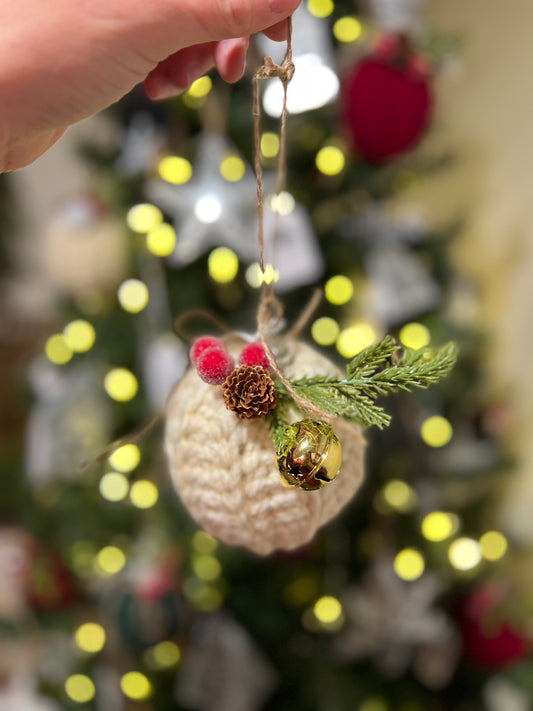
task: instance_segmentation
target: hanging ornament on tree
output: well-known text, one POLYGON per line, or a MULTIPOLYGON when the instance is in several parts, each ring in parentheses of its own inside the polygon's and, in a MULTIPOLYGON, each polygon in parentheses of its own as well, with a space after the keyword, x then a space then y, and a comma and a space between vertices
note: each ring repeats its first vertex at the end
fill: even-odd
POLYGON ((415 53, 406 34, 385 37, 373 53, 361 59, 345 79, 343 86, 343 110, 346 127, 357 151, 366 161, 379 163, 401 155, 415 146, 428 126, 431 116, 433 101, 429 73, 424 60, 415 53))

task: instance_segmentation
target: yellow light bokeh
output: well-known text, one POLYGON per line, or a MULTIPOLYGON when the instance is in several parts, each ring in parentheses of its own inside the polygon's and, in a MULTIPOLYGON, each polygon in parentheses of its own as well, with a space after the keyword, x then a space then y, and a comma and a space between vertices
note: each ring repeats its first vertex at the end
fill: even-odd
POLYGON ((126 497, 129 490, 129 483, 127 479, 123 474, 116 472, 109 472, 104 474, 99 483, 99 490, 102 497, 111 502, 117 502, 122 500, 126 497))
POLYGON ((263 283, 269 284, 273 282, 277 282, 279 279, 279 271, 274 269, 271 264, 266 264, 264 275, 262 272, 259 263, 255 262, 250 264, 245 273, 245 278, 248 284, 253 288, 260 288, 263 283))
POLYGON ((327 280, 324 289, 326 300, 335 305, 342 305, 348 302, 352 298, 354 291, 353 283, 346 275, 335 275, 327 280))
POLYGON ((280 145, 280 141, 278 135, 274 133, 270 132, 264 132, 261 137, 261 141, 260 146, 261 154, 266 158, 272 158, 278 155, 280 145))
POLYGON ((307 0, 307 8, 310 13, 316 17, 320 18, 324 18, 329 16, 333 12, 334 8, 334 4, 333 0, 307 0))
POLYGON ((171 641, 167 640, 161 642, 147 650, 145 657, 149 667, 163 669, 178 665, 181 659, 181 651, 177 644, 171 641))
POLYGON ((197 609, 206 612, 217 610, 222 606, 224 599, 224 595, 221 589, 215 585, 212 585, 196 577, 186 579, 184 586, 184 592, 197 609))
POLYGON ((463 537, 455 540, 450 546, 448 552, 448 557, 450 562, 453 567, 459 570, 464 571, 470 570, 476 567, 481 562, 481 554, 480 547, 477 541, 471 538, 463 537))
POLYGON ((338 336, 336 346, 339 353, 346 358, 351 358, 375 342, 376 338, 376 334, 373 328, 368 324, 361 322, 349 328, 342 330, 338 336))
POLYGON ((237 182, 241 180, 245 173, 245 163, 238 155, 228 155, 220 162, 219 170, 222 177, 229 182, 237 182))
POLYGON ((308 603, 317 596, 319 584, 317 577, 311 574, 303 574, 291 581, 283 590, 283 598, 286 603, 292 607, 299 607, 308 603))
POLYGON ((130 491, 130 499, 134 506, 138 508, 145 509, 152 507, 157 503, 159 496, 159 492, 154 483, 148 480, 138 480, 132 484, 130 491))
POLYGON ((220 577, 222 570, 221 565, 217 558, 212 555, 207 554, 203 554, 193 559, 193 569, 196 576, 207 582, 211 582, 220 577))
POLYGON ((48 359, 53 363, 57 365, 63 365, 70 361, 73 355, 73 351, 64 338, 63 334, 54 334, 48 338, 45 344, 45 353, 48 359))
POLYGON ((68 697, 73 701, 77 703, 85 703, 93 699, 95 695, 95 686, 92 680, 88 676, 81 674, 74 674, 67 678, 65 682, 65 691, 68 697))
POLYGON ((160 162, 158 166, 158 172, 160 177, 167 182, 177 185, 181 185, 186 183, 192 178, 193 170, 191 163, 186 159, 181 156, 165 156, 160 162))
POLYGON ((429 446, 436 448, 444 446, 451 440, 453 433, 452 427, 449 421, 445 418, 437 414, 426 419, 423 423, 420 430, 423 441, 429 446))
POLYGON ((137 313, 144 309, 148 303, 149 299, 149 290, 145 283, 137 279, 132 278, 127 280, 120 285, 117 295, 119 302, 123 309, 130 313, 137 313))
POLYGON ((363 30, 361 23, 357 18, 350 16, 346 16, 338 19, 333 26, 333 33, 335 37, 339 42, 350 43, 360 38, 363 30))
POLYGON ((124 368, 114 368, 107 373, 104 379, 104 387, 108 395, 113 399, 120 402, 126 402, 134 398, 138 391, 138 383, 136 378, 132 372, 124 368))
POLYGON ((414 323, 409 323, 402 327, 399 334, 399 341, 407 348, 417 350, 426 346, 430 343, 430 332, 423 324, 412 322, 414 323))
POLYGON ((270 199, 270 209, 281 216, 286 216, 290 214, 294 211, 296 203, 292 194, 287 191, 282 191, 278 194, 272 195, 270 199))
POLYGON ((69 323, 63 330, 63 334, 65 342, 70 349, 75 352, 82 353, 89 351, 94 344, 96 337, 95 328, 87 321, 80 318, 69 323))
POLYGON ((139 464, 141 457, 140 451, 138 446, 132 443, 128 443, 118 448, 109 456, 108 460, 112 467, 120 472, 129 472, 135 469, 139 464))
POLYGON ((123 675, 120 681, 120 685, 124 695, 136 701, 141 701, 150 697, 152 693, 153 689, 152 685, 147 677, 139 671, 130 671, 123 675))
POLYGON ((171 254, 175 248, 176 240, 176 234, 174 229, 169 223, 162 223, 149 232, 146 237, 146 246, 149 251, 156 256, 165 257, 171 254))
POLYGON ((89 653, 98 653, 104 647, 106 639, 106 634, 104 629, 100 624, 88 622, 81 625, 75 632, 74 638, 77 645, 82 651, 89 653))
POLYGON ((159 208, 149 203, 141 203, 131 207, 127 214, 126 221, 131 230, 137 233, 142 234, 147 233, 163 221, 163 214, 159 208))
POLYGON ((445 540, 455 533, 458 527, 458 520, 456 515, 441 511, 433 511, 425 516, 421 524, 421 530, 424 537, 428 540, 434 542, 440 542, 445 540))
POLYGON ((230 249, 226 247, 218 247, 211 252, 208 258, 208 271, 211 278, 218 283, 230 283, 237 275, 239 267, 239 261, 237 255, 230 249))
POLYGON ((397 554, 394 560, 394 569, 398 577, 406 581, 413 581, 419 578, 425 570, 425 562, 421 552, 413 548, 405 548, 397 554))
POLYGON ((415 491, 403 480, 394 479, 388 482, 384 487, 382 493, 384 501, 393 509, 405 513, 412 511, 415 507, 417 499, 415 491))
POLYGON ((206 97, 212 89, 212 81, 210 77, 206 75, 204 75, 193 82, 185 94, 196 99, 206 97))
POLYGON ((315 161, 316 166, 321 173, 328 176, 332 176, 340 174, 345 166, 345 158, 344 154, 340 148, 333 146, 326 146, 319 150, 316 156, 315 161))
POLYGON ((124 566, 126 562, 126 558, 125 555, 121 549, 115 546, 106 546, 99 551, 96 557, 97 572, 107 577, 118 573, 124 566))
POLYGON ((195 550, 199 553, 204 554, 208 554, 212 553, 217 549, 218 545, 218 541, 214 538, 205 532, 201 530, 195 532, 193 536, 192 543, 195 550))
POLYGON ((94 564, 97 551, 96 546, 92 542, 80 540, 70 546, 68 553, 69 563, 75 571, 80 577, 88 577, 93 574, 94 568, 94 564))
MULTIPOLYGON (((361 702, 356 711, 388 711, 389 707, 387 702, 384 698, 377 696, 368 697, 361 702)), ((402 706, 402 711, 408 711, 408 709, 402 706)))
POLYGON ((335 343, 339 334, 340 330, 338 323, 334 319, 327 317, 321 317, 313 322, 311 329, 311 334, 314 341, 320 345, 327 346, 335 343))
POLYGON ((343 612, 341 603, 334 596, 323 596, 316 601, 313 607, 313 613, 316 619, 322 624, 328 625, 333 624, 341 618, 343 612))
POLYGON ((496 561, 503 557, 507 551, 508 547, 508 543, 506 537, 500 532, 492 530, 487 532, 480 537, 479 545, 481 554, 487 561, 496 561))

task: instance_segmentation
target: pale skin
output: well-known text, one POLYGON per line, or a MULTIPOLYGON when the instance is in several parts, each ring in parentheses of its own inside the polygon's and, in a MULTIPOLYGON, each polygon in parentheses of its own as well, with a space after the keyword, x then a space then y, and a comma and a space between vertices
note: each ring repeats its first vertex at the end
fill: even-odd
POLYGON ((222 78, 229 82, 237 81, 242 76, 249 35, 261 31, 274 40, 284 40, 287 30, 286 19, 296 8, 301 0, 3 0, 0 5, 0 172, 12 171, 28 165, 55 143, 70 125, 102 110, 122 97, 142 81, 149 99, 163 99, 181 93, 196 79, 214 66, 222 78))

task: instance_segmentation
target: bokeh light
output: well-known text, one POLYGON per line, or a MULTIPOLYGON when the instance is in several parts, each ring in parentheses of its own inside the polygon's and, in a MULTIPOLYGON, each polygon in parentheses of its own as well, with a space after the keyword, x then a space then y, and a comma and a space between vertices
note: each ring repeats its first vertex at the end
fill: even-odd
POLYGON ((78 647, 83 651, 89 653, 97 653, 104 647, 106 639, 106 634, 104 629, 100 624, 89 622, 83 624, 77 628, 74 635, 75 641, 78 647))
POLYGON ((329 16, 333 12, 334 8, 334 4, 333 0, 307 0, 307 8, 310 13, 316 17, 320 18, 324 18, 329 16))
POLYGON ((193 569, 196 576, 207 582, 211 582, 217 579, 220 575, 222 571, 221 564, 215 556, 208 554, 197 556, 193 561, 193 569))
POLYGON ((110 456, 108 460, 112 467, 120 472, 129 472, 135 469, 140 462, 141 456, 138 446, 132 443, 128 443, 117 448, 110 456))
POLYGON ((134 506, 138 508, 145 509, 149 508, 155 505, 159 497, 159 492, 154 483, 148 480, 138 480, 132 484, 130 491, 130 499, 134 506))
POLYGON ((167 182, 178 185, 181 185, 186 183, 192 178, 193 170, 191 163, 185 158, 178 156, 165 156, 160 162, 158 166, 158 172, 160 177, 167 182))
POLYGON ((453 430, 449 421, 445 418, 437 414, 426 419, 421 426, 421 436, 424 442, 429 446, 436 448, 444 446, 451 440, 453 434, 453 430))
POLYGON ((129 489, 129 483, 127 478, 122 474, 118 472, 109 472, 104 474, 99 483, 99 490, 102 497, 111 502, 117 502, 122 500, 127 496, 129 489))
POLYGON ((318 151, 315 160, 316 165, 319 171, 325 175, 329 176, 333 176, 341 173, 345 166, 345 158, 344 154, 340 148, 333 146, 326 146, 318 151))
POLYGON ((77 703, 85 703, 93 699, 95 695, 95 686, 92 680, 88 676, 81 674, 74 674, 67 678, 65 685, 65 690, 68 697, 73 701, 77 703))
MULTIPOLYGON (((364 699, 361 703, 357 708, 357 711, 389 711, 389 707, 386 699, 382 697, 378 696, 372 696, 364 699)), ((408 706, 402 706, 400 711, 418 711, 410 705, 408 706)))
POLYGON ((185 94, 196 99, 206 97, 212 89, 212 79, 206 75, 199 78, 193 82, 185 94))
POLYGON ((279 194, 270 196, 269 205, 272 211, 282 216, 286 216, 294 211, 296 203, 292 194, 287 191, 281 191, 279 194))
POLYGON ((495 561, 503 557, 507 551, 508 547, 508 543, 506 537, 501 533, 497 531, 491 530, 482 535, 480 539, 479 544, 481 554, 486 560, 495 561))
POLYGON ((177 644, 169 640, 165 640, 148 649, 144 655, 147 663, 151 667, 157 669, 164 669, 178 665, 181 659, 181 651, 177 644))
POLYGON ((237 275, 239 267, 239 261, 237 255, 230 249, 226 247, 218 247, 209 254, 208 261, 208 271, 211 278, 218 283, 230 283, 237 275))
POLYGON ((149 291, 145 283, 137 279, 131 278, 122 283, 118 290, 118 300, 123 309, 131 313, 137 313, 145 308, 149 300, 149 291))
POLYGON ((397 554, 394 560, 394 569, 398 577, 406 581, 413 581, 419 578, 425 570, 425 562, 421 552, 413 548, 405 548, 397 554))
POLYGON ((176 234, 174 229, 169 223, 162 223, 149 232, 146 237, 146 246, 149 251, 156 256, 165 257, 172 253, 175 247, 176 241, 176 234))
POLYGON ((221 162, 219 168, 221 176, 229 182, 237 182, 241 180, 245 173, 245 163, 238 155, 227 155, 221 162))
POLYGON ((199 553, 204 554, 208 554, 213 553, 217 549, 218 545, 218 541, 214 538, 205 532, 201 530, 195 532, 192 541, 194 549, 199 553))
POLYGON ((96 557, 97 572, 106 577, 118 573, 124 566, 126 562, 126 558, 124 552, 119 548, 115 546, 106 546, 99 551, 96 557))
POLYGON ((159 208, 149 203, 142 203, 134 206, 127 213, 126 221, 131 230, 137 233, 143 234, 147 233, 163 221, 163 214, 159 208))
POLYGON ((54 364, 59 365, 63 365, 70 361, 73 355, 73 350, 67 343, 63 334, 54 334, 48 338, 45 344, 45 353, 48 359, 54 364))
POLYGON ((120 681, 120 685, 124 695, 136 701, 141 701, 150 697, 152 693, 153 689, 152 685, 147 677, 139 671, 130 671, 123 675, 120 681))
POLYGON ((222 202, 218 196, 212 193, 208 193, 200 197, 196 202, 194 206, 194 213, 199 222, 206 224, 213 224, 219 219, 222 214, 222 202))
POLYGON ((311 327, 311 334, 314 341, 320 345, 327 346, 335 343, 339 334, 340 330, 338 323, 334 319, 327 317, 322 317, 315 320, 311 327))
POLYGON ((441 511, 433 511, 425 516, 421 524, 421 530, 424 537, 428 540, 434 542, 444 541, 457 531, 459 523, 457 515, 441 511))
POLYGON ((373 328, 367 323, 361 322, 353 326, 342 330, 338 337, 336 346, 339 353, 346 358, 351 358, 375 342, 376 338, 376 334, 373 328))
POLYGON ((340 619, 343 613, 342 606, 337 598, 328 595, 319 598, 315 603, 313 607, 313 613, 315 617, 321 624, 328 625, 334 624, 336 622, 340 619))
POLYGON ((132 372, 124 368, 114 368, 107 373, 104 379, 104 387, 108 395, 113 399, 120 402, 126 402, 134 398, 138 391, 138 383, 136 378, 132 372))
POLYGON ((481 562, 481 554, 480 547, 477 541, 471 538, 463 537, 455 540, 450 546, 448 552, 448 557, 451 564, 454 568, 462 571, 466 571, 476 567, 481 562))
POLYGON ((64 340, 68 347, 74 352, 83 353, 89 351, 95 343, 96 335, 95 329, 88 321, 81 319, 77 319, 66 325, 63 331, 64 340))
POLYGON ((278 135, 274 133, 270 132, 265 132, 261 135, 261 139, 260 146, 261 154, 266 158, 272 158, 278 155, 280 145, 280 141, 278 135))
POLYGON ((362 33, 362 26, 359 20, 351 16, 346 16, 338 19, 333 26, 333 33, 335 37, 339 42, 348 43, 352 42, 360 38, 362 33))
POLYGON ((430 332, 423 324, 417 323, 408 323, 400 329, 399 338, 401 343, 407 348, 417 350, 426 346, 430 343, 430 332))
POLYGON ((353 295, 354 289, 352 281, 346 275, 335 275, 327 280, 324 289, 326 300, 335 305, 342 305, 350 301, 353 295))
POLYGON ((387 482, 382 491, 382 495, 383 499, 388 506, 394 510, 404 513, 410 512, 416 507, 417 497, 415 491, 403 480, 395 479, 387 482))

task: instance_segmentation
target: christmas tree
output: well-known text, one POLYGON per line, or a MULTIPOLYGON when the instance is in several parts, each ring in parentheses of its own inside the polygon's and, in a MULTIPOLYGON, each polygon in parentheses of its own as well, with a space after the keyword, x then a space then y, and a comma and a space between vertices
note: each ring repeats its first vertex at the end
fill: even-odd
MULTIPOLYGON (((496 441, 499 411, 484 401, 480 367, 483 337, 466 317, 474 294, 450 264, 447 251, 455 230, 432 234, 418 216, 395 212, 392 205, 406 186, 440 165, 442 159, 412 150, 431 126, 435 58, 447 41, 417 29, 412 7, 375 3, 377 23, 357 13, 345 0, 308 0, 293 17, 294 76, 289 85, 285 157, 279 129, 283 91, 278 78, 261 82, 258 142, 263 173, 265 266, 259 264, 252 79, 265 54, 280 64, 286 48, 256 37, 246 78, 231 88, 212 75, 200 78, 178 99, 153 105, 136 90, 111 111, 121 131, 111 151, 84 146, 85 156, 99 169, 92 193, 61 207, 46 240, 48 270, 61 299, 61 323, 28 367, 18 400, 27 402, 27 422, 3 440, 5 524, 0 530, 2 653, 0 700, 6 709, 203 709, 342 710, 492 709, 528 684, 529 641, 513 617, 511 574, 502 567, 509 543, 492 522, 496 496, 508 466, 496 441), (270 338, 298 328, 299 346, 313 372, 291 375, 290 386, 326 414, 332 401, 354 420, 338 479, 316 492, 297 492, 304 516, 282 509, 282 483, 243 495, 239 484, 219 485, 236 460, 253 472, 263 468, 263 453, 240 434, 237 458, 229 446, 244 426, 236 416, 229 430, 208 407, 194 366, 187 372, 190 345, 199 337, 212 336, 210 368, 232 371, 235 362, 269 371, 262 347, 243 361, 243 343, 258 343, 257 314, 266 285, 276 293, 285 310, 270 338), (256 524, 249 540, 233 546, 202 530, 197 521, 219 522, 225 509, 256 524), (384 363, 404 369, 396 390, 408 385, 407 369, 412 368, 430 389, 396 393, 382 404, 384 363), (443 382, 421 376, 425 355, 438 349, 451 366, 451 341, 459 345, 459 363, 443 382), (332 521, 315 505, 345 487, 332 521), (325 291, 317 311, 299 323, 317 285, 325 291), (350 411, 345 388, 357 375, 358 409, 350 411), (401 361, 389 333, 409 355, 401 361), (167 413, 166 460, 161 414, 167 413), (279 190, 278 162, 287 172, 279 190), (355 423, 366 424, 364 445, 355 423), (379 373, 375 394, 368 382, 379 373)), ((288 451, 286 423, 265 409, 275 439, 266 462, 288 451)), ((291 394, 278 383, 269 396, 279 409, 291 394)))

